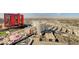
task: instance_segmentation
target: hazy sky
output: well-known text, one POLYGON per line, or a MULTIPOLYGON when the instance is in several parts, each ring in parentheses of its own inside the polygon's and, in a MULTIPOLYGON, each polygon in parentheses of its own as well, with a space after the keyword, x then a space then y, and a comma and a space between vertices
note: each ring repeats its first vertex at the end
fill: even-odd
MULTIPOLYGON (((56 16, 60 16, 73 17, 79 17, 79 13, 23 13, 25 18, 34 17, 42 17, 46 16, 44 17, 49 16, 47 17, 51 16, 49 17, 56 16)), ((0 13, 0 18, 4 18, 4 13, 0 13)))

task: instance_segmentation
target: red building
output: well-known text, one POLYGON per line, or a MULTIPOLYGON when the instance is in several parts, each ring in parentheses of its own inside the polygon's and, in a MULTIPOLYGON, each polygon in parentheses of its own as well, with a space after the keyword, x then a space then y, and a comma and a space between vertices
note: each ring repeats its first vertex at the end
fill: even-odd
POLYGON ((21 14, 15 14, 5 13, 4 16, 4 23, 5 27, 15 27, 18 26, 16 27, 20 26, 24 26, 24 16, 21 14))

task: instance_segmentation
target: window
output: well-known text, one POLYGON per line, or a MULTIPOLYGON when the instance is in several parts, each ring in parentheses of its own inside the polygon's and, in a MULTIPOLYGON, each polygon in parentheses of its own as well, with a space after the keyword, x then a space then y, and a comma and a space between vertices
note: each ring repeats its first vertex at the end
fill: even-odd
POLYGON ((49 39, 49 40, 51 43, 53 39, 49 39))
POLYGON ((6 25, 9 26, 10 24, 10 15, 6 15, 6 25))
POLYGON ((22 16, 20 16, 20 24, 22 24, 22 16))
POLYGON ((18 25, 18 18, 19 17, 15 16, 15 25, 18 25))

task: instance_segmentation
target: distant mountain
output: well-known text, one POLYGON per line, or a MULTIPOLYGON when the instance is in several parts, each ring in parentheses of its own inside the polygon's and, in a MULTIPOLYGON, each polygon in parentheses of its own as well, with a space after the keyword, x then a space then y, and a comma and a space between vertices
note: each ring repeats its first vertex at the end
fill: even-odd
POLYGON ((63 17, 37 17, 25 18, 25 20, 42 20, 43 18, 43 20, 47 19, 52 20, 61 20, 59 19, 66 20, 79 20, 79 17, 67 17, 61 16, 63 17))

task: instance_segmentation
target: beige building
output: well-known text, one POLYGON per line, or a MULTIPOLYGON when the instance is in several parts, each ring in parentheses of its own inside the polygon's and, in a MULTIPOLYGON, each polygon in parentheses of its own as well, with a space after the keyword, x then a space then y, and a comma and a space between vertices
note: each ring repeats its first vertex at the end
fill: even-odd
POLYGON ((0 29, 6 29, 8 28, 4 26, 4 23, 1 23, 0 25, 0 29))
POLYGON ((55 36, 51 33, 46 33, 45 36, 47 42, 52 41, 54 42, 55 40, 55 36))

